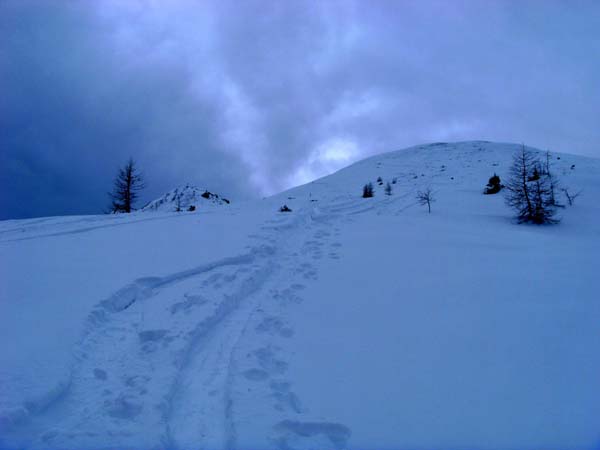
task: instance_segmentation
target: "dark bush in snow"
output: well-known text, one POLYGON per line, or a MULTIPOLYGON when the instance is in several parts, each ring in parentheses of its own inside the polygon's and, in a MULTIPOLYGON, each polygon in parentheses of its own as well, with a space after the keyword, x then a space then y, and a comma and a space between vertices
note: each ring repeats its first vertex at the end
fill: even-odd
POLYGON ((284 204, 279 210, 281 212, 292 212, 292 211, 288 206, 284 204))
POLYGON ((369 198, 373 197, 374 194, 373 187, 372 183, 367 183, 363 188, 363 193, 362 197, 365 198, 369 198))
POLYGON ((488 195, 491 194, 495 194, 499 192, 504 187, 502 186, 500 178, 495 172, 494 175, 490 177, 485 189, 484 190, 484 194, 488 195))
POLYGON ((385 194, 389 196, 392 195, 392 187, 390 183, 388 182, 387 182, 384 190, 385 194))
POLYGON ((188 209, 188 211, 192 212, 196 210, 196 209, 195 205, 190 205, 188 209))
POLYGON ((377 178, 377 182, 379 185, 383 185, 383 181, 381 177, 379 177, 377 178))

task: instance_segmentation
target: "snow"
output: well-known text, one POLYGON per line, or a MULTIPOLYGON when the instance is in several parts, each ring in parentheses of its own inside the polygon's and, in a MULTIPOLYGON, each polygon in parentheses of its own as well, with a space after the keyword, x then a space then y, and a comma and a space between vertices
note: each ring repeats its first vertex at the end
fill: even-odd
POLYGON ((184 212, 200 208, 205 209, 213 207, 217 205, 228 205, 230 201, 205 189, 201 189, 189 184, 187 184, 176 188, 159 198, 152 201, 145 205, 141 210, 145 212, 184 212))
POLYGON ((264 200, 190 212, 51 218, 0 222, 0 448, 247 448, 592 449, 600 446, 600 340, 597 263, 600 246, 600 160, 555 153, 554 168, 564 186, 583 191, 573 207, 560 208, 561 223, 553 226, 516 225, 500 194, 481 195, 488 178, 495 172, 504 177, 518 145, 480 142, 423 145, 366 159, 327 177, 264 200), (430 185, 436 194, 431 214, 416 202, 415 194, 430 185), (375 185, 375 198, 361 199, 362 186, 369 181, 375 185), (397 179, 392 197, 384 195, 378 176, 385 182, 397 179), (284 203, 293 210, 289 213, 277 212, 284 203))

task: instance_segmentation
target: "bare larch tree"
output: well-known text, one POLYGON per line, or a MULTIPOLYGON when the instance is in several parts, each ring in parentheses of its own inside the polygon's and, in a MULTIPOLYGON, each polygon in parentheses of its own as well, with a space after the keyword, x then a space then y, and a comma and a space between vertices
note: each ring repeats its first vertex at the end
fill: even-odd
POLYGON ((569 206, 573 206, 574 202, 575 199, 580 195, 582 191, 576 192, 569 191, 569 188, 566 188, 566 187, 561 189, 562 191, 565 195, 569 204, 569 206))
POLYGON ((428 207, 428 212, 431 213, 431 203, 435 201, 435 197, 434 199, 432 188, 428 187, 423 191, 419 191, 417 194, 416 198, 419 204, 422 205, 427 205, 428 207))
POLYGON ((113 191, 109 195, 111 199, 111 209, 113 213, 130 213, 133 209, 135 202, 138 197, 138 192, 145 187, 143 177, 139 171, 134 160, 130 158, 124 167, 120 168, 113 184, 113 191))
POLYGON ((540 224, 558 222, 553 217, 555 213, 553 190, 556 182, 551 180, 547 174, 539 173, 540 162, 534 154, 523 146, 520 151, 515 154, 509 174, 509 178, 506 188, 506 204, 514 209, 519 223, 526 222, 540 224))
POLYGON ((550 204, 554 206, 559 206, 556 201, 555 192, 559 188, 558 181, 554 176, 551 170, 551 155, 549 151, 547 151, 545 157, 545 161, 543 174, 547 177, 550 191, 550 204))

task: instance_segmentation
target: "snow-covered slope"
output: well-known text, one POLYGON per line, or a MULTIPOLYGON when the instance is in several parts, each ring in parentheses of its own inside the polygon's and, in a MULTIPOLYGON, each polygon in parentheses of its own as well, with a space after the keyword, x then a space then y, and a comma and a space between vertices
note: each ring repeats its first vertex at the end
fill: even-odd
POLYGON ((176 188, 165 194, 161 197, 150 202, 143 207, 141 211, 177 212, 178 211, 192 211, 201 208, 206 208, 215 205, 228 205, 231 201, 204 189, 200 189, 191 185, 187 184, 176 188))
POLYGON ((0 222, 0 447, 61 448, 242 448, 597 449, 600 444, 600 306, 597 256, 600 252, 600 161, 566 154, 554 155, 553 166, 563 185, 583 192, 573 207, 561 209, 562 222, 555 226, 516 225, 500 194, 483 196, 482 189, 494 171, 504 178, 517 145, 467 142, 422 146, 372 157, 324 178, 264 200, 184 214, 169 213, 53 218, 0 222), (431 185, 437 197, 430 214, 415 201, 415 192, 431 185), (369 181, 375 185, 375 198, 361 199, 362 186, 369 181), (391 197, 382 193, 386 181, 394 184, 391 197), (277 212, 286 203, 293 212, 277 212))

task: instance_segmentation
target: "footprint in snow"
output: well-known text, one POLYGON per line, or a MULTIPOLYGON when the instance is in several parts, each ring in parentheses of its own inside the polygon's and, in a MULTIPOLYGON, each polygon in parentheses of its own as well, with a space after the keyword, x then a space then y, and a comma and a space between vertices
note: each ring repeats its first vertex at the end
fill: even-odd
POLYGON ((144 406, 127 395, 121 394, 118 398, 112 401, 107 399, 104 403, 104 406, 109 416, 120 419, 127 419, 131 420, 140 414, 144 406))
POLYGON ((268 347, 266 348, 262 348, 257 350, 253 353, 257 360, 257 361, 262 368, 271 374, 280 374, 285 372, 288 367, 288 363, 284 361, 280 360, 276 358, 273 349, 268 347))
POLYGON ((276 291, 271 297, 278 302, 289 303, 294 303, 299 304, 304 300, 300 296, 296 295, 294 291, 290 288, 287 288, 280 292, 276 291))
POLYGON ((96 379, 104 381, 105 380, 108 378, 107 372, 101 369, 97 368, 96 368, 93 370, 94 376, 96 379))
POLYGON ((272 335, 277 334, 283 337, 288 338, 293 335, 293 330, 283 322, 283 320, 277 317, 273 316, 267 316, 256 326, 255 330, 260 333, 268 333, 272 335))
POLYGON ((208 302, 208 299, 202 296, 191 293, 185 293, 184 296, 185 300, 175 303, 171 305, 170 310, 171 314, 175 314, 181 311, 182 312, 188 314, 194 307, 202 305, 208 302))
POLYGON ((286 449, 297 446, 304 447, 314 447, 318 449, 319 445, 311 445, 308 443, 317 440, 321 445, 319 446, 329 447, 333 446, 337 450, 347 448, 347 442, 351 434, 350 429, 344 425, 336 423, 326 422, 305 422, 289 420, 284 420, 275 425, 274 428, 278 436, 275 440, 279 448, 286 449), (325 437, 325 441, 321 440, 325 437))
POLYGON ((270 383, 272 394, 276 401, 275 409, 279 411, 284 411, 287 409, 299 414, 304 412, 299 398, 295 393, 291 391, 291 385, 289 382, 281 381, 274 381, 270 383))
POLYGON ((269 376, 268 372, 265 371, 260 369, 249 369, 245 371, 244 370, 243 374, 245 378, 251 381, 262 381, 266 380, 269 376))

